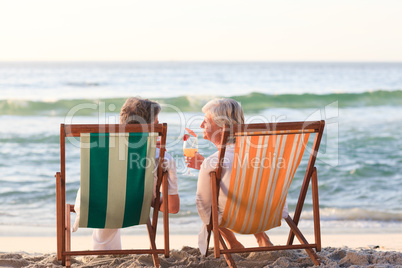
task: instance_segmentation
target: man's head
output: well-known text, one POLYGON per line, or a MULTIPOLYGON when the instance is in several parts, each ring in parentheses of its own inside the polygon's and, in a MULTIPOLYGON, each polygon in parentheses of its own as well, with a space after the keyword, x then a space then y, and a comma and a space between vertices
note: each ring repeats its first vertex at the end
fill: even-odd
POLYGON ((161 110, 161 106, 157 102, 151 101, 147 99, 143 99, 138 97, 133 97, 128 99, 127 99, 121 109, 120 116, 120 124, 148 124, 157 123, 158 114, 161 110))

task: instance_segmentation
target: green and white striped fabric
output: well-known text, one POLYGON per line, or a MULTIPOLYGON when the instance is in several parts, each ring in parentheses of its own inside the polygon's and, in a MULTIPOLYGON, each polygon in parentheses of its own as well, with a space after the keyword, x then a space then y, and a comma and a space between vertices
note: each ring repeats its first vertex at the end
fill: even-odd
POLYGON ((120 228, 147 223, 149 216, 153 192, 153 173, 155 166, 155 154, 157 133, 82 133, 81 138, 81 202, 79 227, 94 228, 120 228))

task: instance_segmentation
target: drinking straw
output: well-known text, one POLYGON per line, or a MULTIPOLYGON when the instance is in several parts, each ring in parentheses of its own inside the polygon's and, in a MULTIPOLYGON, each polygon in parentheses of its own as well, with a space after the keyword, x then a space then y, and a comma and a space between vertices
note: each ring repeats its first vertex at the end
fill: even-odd
POLYGON ((190 134, 195 137, 195 138, 191 146, 191 148, 193 148, 193 144, 194 146, 196 139, 197 141, 197 134, 195 134, 195 132, 190 129, 186 127, 185 130, 189 132, 189 134, 190 134))
POLYGON ((197 138, 196 136, 191 146, 191 148, 193 148, 193 144, 194 146, 196 139, 197 141, 197 138))

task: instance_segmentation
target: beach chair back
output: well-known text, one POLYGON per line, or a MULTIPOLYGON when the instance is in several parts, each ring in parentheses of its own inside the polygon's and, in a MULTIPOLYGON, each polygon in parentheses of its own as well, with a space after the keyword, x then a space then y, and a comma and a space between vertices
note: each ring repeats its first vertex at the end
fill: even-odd
POLYGON ((230 253, 298 249, 305 249, 315 265, 320 265, 320 261, 313 248, 317 251, 321 251, 321 242, 318 191, 317 170, 315 163, 324 129, 325 121, 320 121, 289 122, 258 124, 239 124, 223 128, 221 143, 226 145, 228 140, 235 140, 235 151, 228 191, 227 199, 220 223, 218 213, 219 195, 223 165, 225 161, 226 146, 219 147, 219 158, 216 170, 210 173, 211 183, 212 204, 211 208, 212 214, 208 230, 207 246, 213 230, 215 258, 219 258, 223 253, 230 267, 237 267, 230 253), (254 248, 228 248, 220 232, 220 227, 229 229, 235 232, 245 234, 257 234, 280 225, 282 216, 290 228, 289 236, 286 245, 269 246, 254 248), (309 139, 314 135, 310 153, 293 219, 288 215, 282 215, 284 206, 289 188, 298 167, 306 150, 309 139), (311 182, 315 243, 309 243, 298 227, 300 217, 310 182, 311 182), (293 245, 294 236, 300 241, 299 245, 293 245))
POLYGON ((282 131, 273 131, 257 132, 252 131, 236 133, 235 152, 227 201, 224 211, 221 226, 228 228, 238 233, 247 234, 255 234, 281 225, 282 212, 290 185, 304 153, 310 134, 309 132, 303 132, 293 133, 282 131))
POLYGON ((56 173, 57 257, 66 267, 71 267, 71 256, 90 255, 133 254, 151 254, 155 268, 160 266, 158 253, 169 257, 169 213, 163 213, 163 233, 164 239, 163 248, 157 248, 156 243, 156 232, 158 223, 159 209, 154 209, 150 216, 151 203, 157 208, 162 206, 164 211, 168 211, 168 175, 163 166, 164 162, 167 128, 167 124, 60 124, 60 171, 56 173), (142 224, 146 224, 150 243, 149 247, 133 249, 87 250, 71 250, 71 224, 70 213, 80 212, 79 227, 117 229, 142 224), (81 150, 81 165, 80 199, 79 211, 74 205, 66 203, 66 140, 75 145, 79 145, 81 150), (155 159, 157 139, 160 136, 159 151, 159 160, 156 167, 155 159), (156 185, 154 185, 156 171, 156 185))
POLYGON ((155 154, 157 133, 81 133, 81 180, 80 184, 81 190, 81 213, 79 227, 102 228, 121 228, 148 223, 154 183, 153 174, 155 170, 155 154))

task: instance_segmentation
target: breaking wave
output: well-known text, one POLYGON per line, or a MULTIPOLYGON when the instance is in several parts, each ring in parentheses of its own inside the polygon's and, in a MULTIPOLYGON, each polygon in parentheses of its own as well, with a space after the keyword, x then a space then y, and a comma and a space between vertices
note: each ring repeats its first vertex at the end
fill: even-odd
MULTIPOLYGON (((334 102, 338 102, 338 107, 359 107, 382 106, 402 106, 402 90, 389 91, 381 90, 358 93, 350 93, 314 94, 288 94, 272 95, 254 92, 249 94, 230 97, 240 102, 243 108, 247 112, 252 112, 259 111, 271 108, 292 108, 296 109, 321 107, 330 104, 334 102)), ((74 115, 91 115, 99 112, 98 108, 92 108, 98 105, 104 105, 106 112, 118 112, 124 103, 126 98, 109 98, 107 99, 65 99, 54 101, 9 100, 0 100, 0 115, 37 115, 60 116, 65 115, 71 110, 79 106, 82 108, 74 115)), ((197 112, 201 111, 202 106, 213 97, 209 96, 179 96, 181 97, 159 98, 153 98, 163 104, 169 104, 169 106, 174 106, 184 112, 197 112)), ((173 110, 164 108, 164 112, 169 112, 173 110)))

